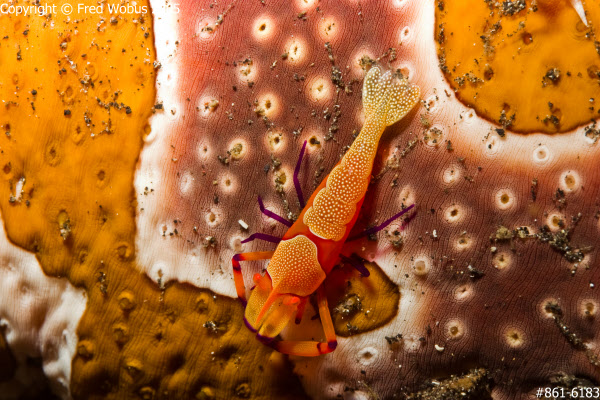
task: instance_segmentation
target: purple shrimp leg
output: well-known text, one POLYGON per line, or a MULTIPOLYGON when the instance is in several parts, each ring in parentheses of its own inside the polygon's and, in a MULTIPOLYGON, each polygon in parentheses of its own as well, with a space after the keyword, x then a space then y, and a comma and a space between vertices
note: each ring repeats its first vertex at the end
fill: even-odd
POLYGON ((347 239, 346 242, 350 242, 377 232, 381 231, 389 225, 394 221, 415 207, 414 203, 397 214, 393 216, 381 224, 377 226, 368 229, 358 234, 347 239))
MULTIPOLYGON (((240 242, 243 244, 250 242, 256 239, 278 244, 281 240, 281 238, 271 235, 263 233, 255 233, 250 236, 242 241, 240 242)), ((291 222, 286 220, 282 217, 270 211, 265 208, 261 198, 259 195, 258 201, 261 212, 271 218, 289 227, 293 226, 291 222)))
POLYGON ((406 227, 416 216, 416 209, 411 215, 407 216, 405 220, 403 222, 400 227, 400 231, 403 231, 406 227))
POLYGON ((301 208, 303 209, 305 206, 304 198, 298 177, 300 170, 302 161, 307 143, 307 141, 304 141, 293 175, 293 180, 295 188, 301 208))
MULTIPOLYGON (((294 184, 301 207, 304 208, 305 204, 302 191, 298 177, 300 170, 303 157, 306 149, 307 141, 304 141, 294 172, 293 179, 294 184)), ((259 207, 262 213, 267 216, 289 227, 293 225, 291 222, 265 208, 261 197, 259 195, 258 199, 259 207)), ((242 244, 257 239, 279 244, 281 238, 262 233, 255 233, 241 242, 242 244)))
POLYGON ((262 233, 255 233, 250 236, 242 241, 241 242, 242 244, 247 243, 256 239, 274 243, 279 243, 282 239, 275 236, 274 236, 262 233))
POLYGON ((289 227, 293 226, 292 222, 289 221, 265 208, 262 200, 260 196, 258 198, 259 207, 262 213, 267 216, 289 227))
POLYGON ((370 272, 366 267, 360 258, 354 254, 353 253, 351 257, 347 257, 342 254, 340 254, 340 258, 344 263, 349 264, 357 270, 361 275, 365 277, 369 277, 370 276, 370 272))

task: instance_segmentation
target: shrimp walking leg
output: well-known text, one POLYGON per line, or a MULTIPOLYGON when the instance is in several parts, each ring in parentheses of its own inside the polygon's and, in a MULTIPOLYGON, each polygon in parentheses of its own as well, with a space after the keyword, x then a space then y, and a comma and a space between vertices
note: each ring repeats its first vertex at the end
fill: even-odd
POLYGON ((275 236, 262 233, 255 233, 253 234, 247 238, 241 241, 241 245, 252 241, 257 239, 273 243, 279 243, 281 240, 281 238, 275 236))
POLYGON ((280 216, 265 208, 261 197, 259 195, 258 199, 259 207, 261 212, 265 215, 291 228, 292 224, 293 223, 289 221, 280 216))
POLYGON ((381 224, 371 228, 367 229, 364 231, 347 239, 346 243, 347 242, 353 241, 358 239, 378 232, 384 229, 388 226, 395 220, 399 218, 405 214, 409 211, 414 208, 414 204, 413 204, 385 221, 381 224))
POLYGON ((334 327, 327 303, 326 295, 322 286, 317 290, 319 312, 325 335, 326 342, 308 341, 284 341, 274 342, 273 346, 281 353, 299 356, 316 356, 329 353, 335 350, 337 343, 334 327))
POLYGON ((298 177, 300 170, 307 143, 307 141, 304 141, 293 175, 293 180, 295 188, 301 208, 305 207, 304 197, 303 194, 298 177))
POLYGON ((250 261, 270 259, 274 253, 273 251, 265 251, 263 252, 253 252, 236 254, 232 259, 233 271, 234 278, 236 289, 237 294, 240 300, 245 304, 247 300, 246 299, 245 286, 241 270, 240 261, 250 261))
POLYGON ((343 263, 349 264, 357 270, 361 275, 365 277, 369 277, 370 273, 362 261, 358 256, 353 255, 349 257, 345 256, 342 254, 340 254, 340 258, 343 263))

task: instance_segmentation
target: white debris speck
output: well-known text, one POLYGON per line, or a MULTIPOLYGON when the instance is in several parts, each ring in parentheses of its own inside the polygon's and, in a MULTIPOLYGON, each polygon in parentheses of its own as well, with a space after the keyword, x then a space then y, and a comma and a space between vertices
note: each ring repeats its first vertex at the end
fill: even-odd
POLYGON ((440 346, 436 344, 434 346, 437 351, 441 353, 442 352, 445 350, 445 347, 440 346))
POLYGON ((248 225, 246 222, 240 219, 239 221, 238 219, 238 222, 240 225, 244 230, 248 229, 249 226, 248 225))

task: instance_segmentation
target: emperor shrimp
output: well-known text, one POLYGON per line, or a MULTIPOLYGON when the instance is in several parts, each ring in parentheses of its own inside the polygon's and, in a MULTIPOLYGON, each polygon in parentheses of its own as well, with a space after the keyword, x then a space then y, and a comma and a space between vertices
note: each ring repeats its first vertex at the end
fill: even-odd
MULTIPOLYGON (((303 210, 294 224, 265 209, 259 197, 259 205, 263 213, 290 227, 281 239, 257 232, 243 242, 258 239, 279 243, 274 251, 252 252, 237 254, 232 259, 234 280, 238 297, 246 305, 245 322, 248 328, 257 333, 257 338, 282 353, 301 356, 316 356, 332 352, 337 348, 336 335, 322 284, 329 272, 341 261, 349 262, 368 277, 368 270, 355 259, 342 255, 342 249, 357 219, 367 191, 379 141, 385 129, 405 116, 419 100, 420 92, 419 87, 409 83, 406 78, 396 77, 389 71, 383 75, 378 67, 372 67, 366 76, 363 86, 364 127, 347 152, 315 191, 305 206, 297 177, 306 144, 305 142, 295 170, 294 181, 303 210), (325 338, 325 342, 276 340, 295 314, 296 323, 300 322, 308 299, 316 290, 317 303, 325 338), (256 273, 253 279, 255 284, 247 301, 240 261, 271 260, 264 274, 256 273)), ((380 229, 413 208, 413 204, 374 229, 380 229)))

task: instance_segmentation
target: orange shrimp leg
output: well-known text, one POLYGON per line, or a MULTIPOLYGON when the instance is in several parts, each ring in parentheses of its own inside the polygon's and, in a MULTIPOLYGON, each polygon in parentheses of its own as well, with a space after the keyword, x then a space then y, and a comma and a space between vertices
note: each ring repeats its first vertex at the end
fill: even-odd
POLYGON ((304 314, 304 313, 308 298, 306 298, 299 303, 295 319, 295 323, 299 325, 301 321, 304 314))
POLYGON ((240 265, 239 261, 250 261, 270 259, 274 253, 273 251, 264 251, 262 252, 252 252, 236 254, 233 256, 232 261, 233 271, 235 284, 238 297, 245 305, 247 301, 246 297, 244 280, 242 274, 240 265))
POLYGON ((316 356, 329 353, 335 350, 337 346, 337 342, 334 327, 327 303, 327 299, 322 286, 320 286, 317 292, 318 298, 318 308, 326 339, 326 342, 308 341, 281 341, 272 343, 276 350, 282 353, 299 356, 316 356))

